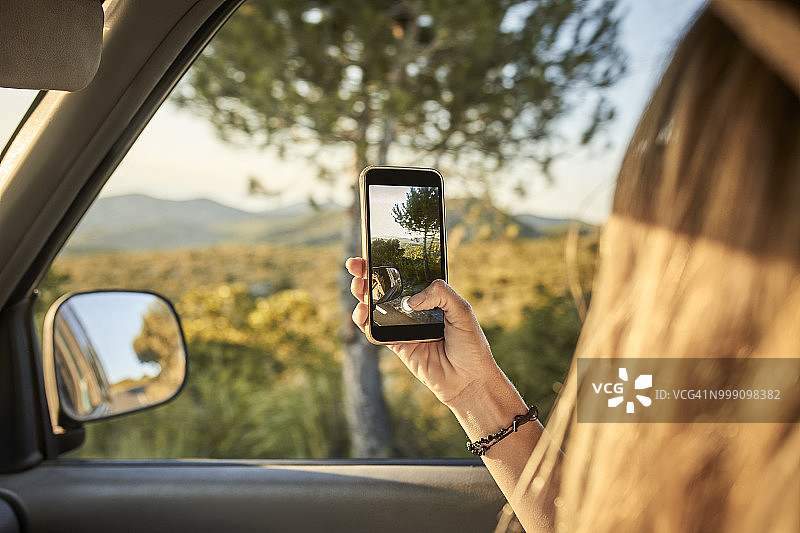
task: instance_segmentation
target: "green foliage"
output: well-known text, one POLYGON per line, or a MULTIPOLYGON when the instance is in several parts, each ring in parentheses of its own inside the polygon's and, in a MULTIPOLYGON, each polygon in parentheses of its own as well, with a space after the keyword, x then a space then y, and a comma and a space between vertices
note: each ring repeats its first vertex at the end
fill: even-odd
POLYGON ((163 369, 165 364, 169 364, 174 355, 182 351, 179 335, 175 333, 174 322, 171 312, 165 305, 152 305, 143 317, 141 330, 133 342, 133 349, 141 363, 160 363, 163 369))
POLYGON ((436 278, 441 270, 441 265, 440 261, 431 259, 440 257, 440 246, 439 242, 432 242, 427 245, 428 255, 427 263, 428 273, 425 269, 425 261, 424 249, 422 245, 409 245, 404 248, 404 256, 407 265, 404 274, 408 281, 409 291, 407 295, 411 295, 425 288, 432 280, 436 278))
MULTIPOLYGON (((372 239, 372 257, 374 266, 390 266, 398 269, 401 273, 404 286, 404 295, 411 295, 424 288, 430 282, 430 278, 426 276, 422 245, 401 245, 398 239, 376 239, 372 239)), ((431 242, 428 247, 428 256, 440 258, 440 242, 431 242)), ((428 267, 433 272, 439 272, 441 268, 439 261, 429 261, 428 267)))
MULTIPOLYGON (((614 83, 624 72, 623 56, 617 44, 619 19, 614 10, 617 1, 553 0, 444 0, 436 2, 376 2, 369 0, 251 0, 227 23, 188 75, 188 83, 179 87, 178 102, 209 118, 223 139, 254 141, 299 153, 298 140, 313 141, 312 145, 345 145, 354 149, 359 168, 369 161, 386 162, 389 147, 395 144, 444 164, 459 160, 477 176, 497 169, 510 160, 533 160, 546 170, 553 158, 565 151, 559 120, 581 102, 594 106, 582 134, 572 144, 587 144, 613 116, 613 107, 597 92, 614 83)), ((332 174, 314 148, 310 155, 324 174, 332 174)))
POLYGON ((439 198, 438 189, 431 187, 412 187, 406 196, 406 202, 394 205, 392 209, 392 215, 395 221, 410 232, 425 235, 431 234, 439 229, 440 222, 439 217, 439 198))
POLYGON ((44 277, 37 288, 38 292, 38 296, 35 307, 35 320, 39 335, 42 336, 42 325, 44 321, 44 317, 50 305, 67 292, 71 278, 69 274, 61 272, 55 269, 50 269, 44 277))
MULTIPOLYGON (((59 257, 48 275, 38 315, 63 291, 103 287, 152 288, 169 294, 177 307, 188 342, 188 381, 178 399, 155 409, 87 426, 87 443, 74 453, 82 457, 165 458, 184 457, 247 458, 303 458, 348 457, 349 444, 342 402, 341 365, 342 352, 336 333, 340 320, 336 290, 341 264, 336 249, 258 245, 204 249, 59 257), (229 276, 239 281, 224 283, 229 276)), ((450 282, 469 299, 490 340, 495 357, 529 402, 538 403, 545 417, 572 354, 580 325, 570 299, 565 294, 564 239, 542 239, 511 242, 463 244, 450 249, 450 282)), ((464 447, 464 435, 451 413, 387 351, 382 356, 381 366, 394 439, 391 448, 397 457, 469 457, 464 447)), ((587 294, 597 251, 594 239, 580 241, 578 273, 587 294)), ((386 252, 407 261, 421 255, 421 246, 386 242, 386 252)))
POLYGON ((381 370, 384 377, 384 385, 391 418, 394 438, 392 450, 397 457, 421 458, 426 457, 470 457, 464 445, 466 436, 448 408, 441 404, 429 390, 416 379, 409 379, 410 375, 407 369, 398 358, 386 350, 387 357, 382 361, 381 370))
POLYGON ((71 279, 71 275, 52 269, 47 272, 37 288, 39 295, 39 301, 52 302, 64 294, 64 287, 67 286, 71 279))
POLYGON ((221 286, 214 291, 191 290, 176 304, 183 314, 190 356, 188 381, 184 391, 175 402, 157 410, 99 424, 90 431, 90 439, 80 451, 81 456, 144 457, 209 457, 222 458, 267 457, 318 458, 346 455, 347 443, 342 407, 340 366, 326 343, 332 333, 315 321, 315 313, 307 294, 293 290, 278 292, 266 298, 249 298, 242 287, 221 286))
POLYGON ((401 247, 398 239, 384 239, 376 238, 371 240, 371 246, 372 262, 374 266, 390 266, 396 268, 405 268, 406 264, 404 255, 404 251, 401 247))
POLYGON ((539 307, 525 307, 520 327, 505 330, 498 325, 484 329, 498 363, 529 403, 535 403, 539 409, 542 420, 546 420, 558 392, 563 384, 578 340, 581 324, 573 302, 567 295, 553 295, 544 285, 538 285, 537 290, 543 302, 539 307))

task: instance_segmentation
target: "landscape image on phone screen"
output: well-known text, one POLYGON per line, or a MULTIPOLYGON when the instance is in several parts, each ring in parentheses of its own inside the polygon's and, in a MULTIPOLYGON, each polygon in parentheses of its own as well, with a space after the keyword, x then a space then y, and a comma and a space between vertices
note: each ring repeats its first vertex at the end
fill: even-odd
POLYGON ((408 298, 426 288, 434 279, 443 278, 441 239, 442 226, 440 189, 436 187, 420 187, 385 185, 369 185, 371 275, 372 309, 373 321, 376 325, 387 326, 443 323, 443 311, 438 308, 422 311, 413 311, 406 303, 408 298))

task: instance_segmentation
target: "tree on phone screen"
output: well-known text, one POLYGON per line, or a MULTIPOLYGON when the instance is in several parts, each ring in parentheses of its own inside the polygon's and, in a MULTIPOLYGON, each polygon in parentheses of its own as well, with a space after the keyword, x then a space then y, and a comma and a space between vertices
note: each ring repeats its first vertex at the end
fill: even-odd
POLYGON ((437 189, 433 187, 412 187, 407 196, 407 201, 401 204, 395 204, 392 209, 392 215, 398 224, 412 233, 422 234, 423 238, 423 266, 425 279, 428 283, 432 278, 429 264, 428 235, 433 239, 439 239, 439 197, 437 189))

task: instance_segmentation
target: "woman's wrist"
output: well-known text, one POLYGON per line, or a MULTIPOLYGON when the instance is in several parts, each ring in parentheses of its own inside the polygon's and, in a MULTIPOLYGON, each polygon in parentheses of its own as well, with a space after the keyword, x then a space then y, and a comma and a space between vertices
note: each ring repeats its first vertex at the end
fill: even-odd
POLYGON ((508 425, 514 416, 526 413, 528 408, 521 396, 513 385, 497 366, 483 379, 474 381, 467 386, 461 393, 447 404, 462 426, 470 440, 475 440, 508 425))

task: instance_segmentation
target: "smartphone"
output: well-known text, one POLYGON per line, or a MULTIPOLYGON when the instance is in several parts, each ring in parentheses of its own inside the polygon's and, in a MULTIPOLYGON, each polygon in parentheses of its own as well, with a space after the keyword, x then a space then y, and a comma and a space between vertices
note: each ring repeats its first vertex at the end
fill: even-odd
POLYGON ((426 342, 442 339, 444 334, 444 315, 440 308, 415 312, 407 304, 408 298, 423 290, 435 279, 447 280, 445 228, 444 187, 442 175, 436 169, 403 167, 373 166, 364 169, 360 175, 363 256, 366 260, 370 289, 368 293, 369 316, 366 328, 367 339, 376 344, 390 344, 406 342, 426 342))

